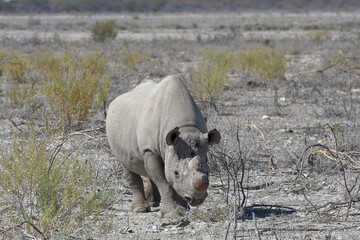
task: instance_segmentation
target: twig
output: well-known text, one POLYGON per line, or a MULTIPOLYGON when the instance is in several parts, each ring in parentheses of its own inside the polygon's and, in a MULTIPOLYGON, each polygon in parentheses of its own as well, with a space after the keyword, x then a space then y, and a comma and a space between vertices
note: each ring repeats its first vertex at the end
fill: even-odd
POLYGON ((233 230, 233 239, 236 240, 236 236, 237 222, 237 208, 238 210, 237 205, 237 193, 238 192, 234 191, 234 196, 233 211, 233 219, 234 223, 233 230))
POLYGON ((336 64, 332 64, 324 68, 317 71, 315 72, 318 73, 323 74, 325 71, 335 66, 336 66, 336 64))
POLYGON ((228 235, 230 230, 232 215, 233 211, 230 210, 229 213, 228 224, 226 229, 225 238, 223 239, 227 240, 228 239, 228 235))
POLYGON ((256 219, 255 214, 253 211, 252 214, 254 224, 254 228, 256 236, 258 240, 261 240, 261 236, 257 227, 257 223, 256 219))
POLYGON ((6 232, 10 231, 16 228, 18 228, 25 224, 27 224, 31 226, 35 231, 41 235, 44 240, 45 240, 49 239, 32 223, 28 221, 24 221, 19 224, 11 227, 7 229, 1 231, 0 233, 3 234, 6 232))
MULTIPOLYGON (((316 207, 311 204, 312 206, 312 208, 306 208, 305 211, 310 212, 315 210, 316 211, 326 207, 330 205, 333 206, 341 206, 346 205, 346 206, 348 205, 348 201, 344 202, 340 202, 336 203, 332 202, 329 202, 320 206, 318 206, 316 207)), ((353 200, 354 203, 359 202, 360 202, 360 198, 359 200, 353 200)))
POLYGON ((243 198, 241 203, 240 206, 241 207, 243 207, 245 203, 246 197, 243 185, 244 178, 245 172, 245 167, 244 160, 242 156, 240 141, 239 134, 239 125, 237 126, 237 130, 236 139, 237 139, 239 155, 239 159, 241 163, 241 177, 240 182, 238 182, 240 186, 240 188, 242 195, 243 198))
POLYGON ((306 201, 315 209, 318 216, 320 217, 320 213, 318 212, 318 208, 309 200, 304 192, 302 192, 303 195, 306 201))

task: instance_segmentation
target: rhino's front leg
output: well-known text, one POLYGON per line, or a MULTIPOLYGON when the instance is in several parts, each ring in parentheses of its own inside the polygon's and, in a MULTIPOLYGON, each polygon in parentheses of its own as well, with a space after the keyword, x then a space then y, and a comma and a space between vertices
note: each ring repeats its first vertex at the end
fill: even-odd
POLYGON ((158 155, 148 151, 144 154, 144 160, 145 168, 149 177, 155 184, 157 186, 160 193, 163 204, 161 207, 161 214, 163 215, 170 216, 174 214, 178 214, 183 210, 178 208, 187 208, 187 202, 181 198, 176 192, 166 179, 164 169, 164 165, 161 159, 158 155))
POLYGON ((153 181, 149 178, 146 178, 145 191, 145 197, 151 208, 152 207, 158 207, 160 204, 161 197, 157 187, 153 181))

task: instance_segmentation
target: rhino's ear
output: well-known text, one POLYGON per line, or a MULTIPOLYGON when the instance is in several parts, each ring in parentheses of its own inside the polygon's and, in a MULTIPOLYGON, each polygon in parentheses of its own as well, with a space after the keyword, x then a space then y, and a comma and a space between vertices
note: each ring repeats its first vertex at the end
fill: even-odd
POLYGON ((215 129, 214 129, 208 132, 208 141, 210 145, 217 144, 220 142, 221 138, 220 133, 215 129))
POLYGON ((166 141, 167 145, 171 145, 174 144, 174 143, 176 139, 180 134, 179 129, 180 128, 176 127, 168 133, 166 137, 166 141))

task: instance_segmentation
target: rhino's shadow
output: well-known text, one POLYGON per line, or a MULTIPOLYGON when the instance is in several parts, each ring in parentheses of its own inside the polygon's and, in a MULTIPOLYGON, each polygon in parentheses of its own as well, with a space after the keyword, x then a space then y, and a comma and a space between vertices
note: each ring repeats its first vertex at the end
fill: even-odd
POLYGON ((278 205, 254 205, 246 207, 245 207, 243 215, 239 217, 239 220, 251 220, 254 218, 253 216, 254 214, 256 218, 264 218, 272 216, 281 216, 288 215, 292 214, 296 212, 296 209, 289 207, 278 205))

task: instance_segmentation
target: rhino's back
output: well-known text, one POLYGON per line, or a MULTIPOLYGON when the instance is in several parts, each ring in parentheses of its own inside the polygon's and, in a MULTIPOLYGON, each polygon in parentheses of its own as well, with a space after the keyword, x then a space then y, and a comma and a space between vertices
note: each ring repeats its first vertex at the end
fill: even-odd
POLYGON ((138 144, 140 151, 150 150, 162 154, 167 133, 176 127, 190 126, 198 128, 203 133, 207 132, 207 128, 203 117, 198 107, 195 103, 187 88, 178 76, 172 75, 166 77, 153 88, 141 113, 137 130, 138 144))

